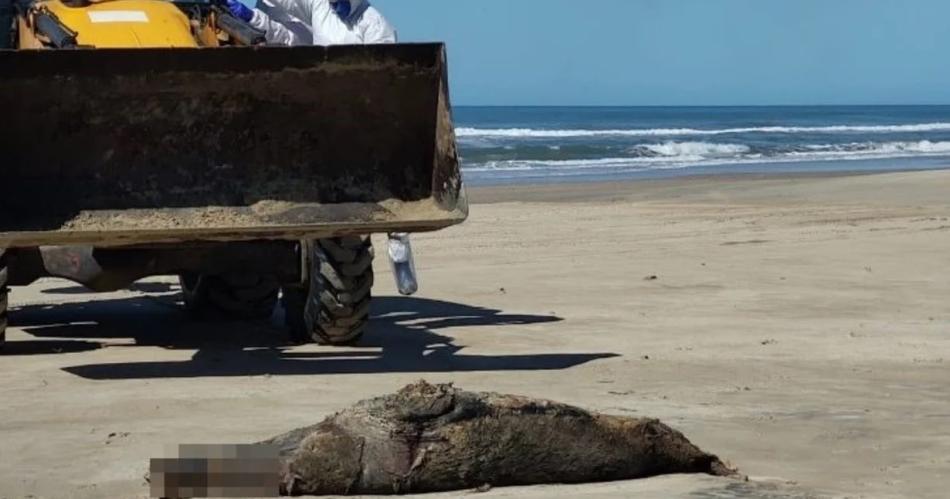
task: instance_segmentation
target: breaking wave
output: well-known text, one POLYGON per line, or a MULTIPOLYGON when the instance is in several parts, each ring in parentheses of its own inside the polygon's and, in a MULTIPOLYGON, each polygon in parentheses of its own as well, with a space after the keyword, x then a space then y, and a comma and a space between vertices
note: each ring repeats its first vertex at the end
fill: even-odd
POLYGON ((461 138, 560 138, 583 137, 638 137, 661 136, 710 136, 732 134, 759 133, 768 134, 823 133, 905 133, 950 131, 950 123, 939 122, 933 123, 894 125, 841 125, 806 127, 800 126, 778 126, 711 129, 679 128, 631 129, 543 129, 521 128, 482 128, 460 127, 456 129, 456 135, 461 138))
POLYGON ((670 142, 633 146, 628 152, 641 156, 648 156, 652 155, 665 157, 688 156, 692 157, 695 156, 703 157, 712 156, 734 156, 748 153, 752 150, 749 146, 738 144, 725 144, 702 142, 670 142))
POLYGON ((638 170, 680 168, 692 166, 819 161, 841 161, 950 155, 950 141, 924 141, 897 142, 859 142, 840 144, 822 144, 808 145, 782 150, 758 150, 748 145, 699 142, 668 142, 633 146, 626 151, 629 156, 610 157, 590 159, 517 159, 495 160, 465 165, 467 171, 512 171, 550 169, 554 171, 569 169, 579 170, 596 168, 601 169, 621 168, 638 170))

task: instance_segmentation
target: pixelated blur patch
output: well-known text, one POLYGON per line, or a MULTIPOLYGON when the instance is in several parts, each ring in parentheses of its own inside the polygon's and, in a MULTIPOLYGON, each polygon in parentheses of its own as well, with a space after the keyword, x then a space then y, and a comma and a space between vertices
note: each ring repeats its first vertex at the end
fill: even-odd
POLYGON ((153 458, 150 462, 149 480, 151 497, 163 498, 250 497, 275 497, 279 495, 279 474, 278 447, 266 445, 181 445, 166 450, 164 458, 153 458))

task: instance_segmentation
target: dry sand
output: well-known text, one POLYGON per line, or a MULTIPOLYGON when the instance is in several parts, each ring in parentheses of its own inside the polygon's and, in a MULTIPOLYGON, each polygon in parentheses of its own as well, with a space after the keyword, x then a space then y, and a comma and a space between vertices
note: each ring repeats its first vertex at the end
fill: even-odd
POLYGON ((950 468, 950 171, 859 176, 698 178, 643 182, 471 190, 473 216, 465 225, 414 239, 424 292, 416 298, 395 298, 386 263, 380 259, 376 316, 364 348, 288 347, 278 325, 188 322, 176 306, 176 287, 167 279, 152 279, 127 292, 89 296, 65 281, 46 281, 14 290, 8 352, 0 362, 0 497, 126 497, 147 495, 142 475, 164 444, 253 442, 311 423, 362 398, 388 392, 417 379, 553 399, 610 413, 657 416, 752 476, 748 484, 707 477, 666 477, 636 482, 494 490, 478 497, 807 497, 814 495, 858 497, 946 497, 950 468))

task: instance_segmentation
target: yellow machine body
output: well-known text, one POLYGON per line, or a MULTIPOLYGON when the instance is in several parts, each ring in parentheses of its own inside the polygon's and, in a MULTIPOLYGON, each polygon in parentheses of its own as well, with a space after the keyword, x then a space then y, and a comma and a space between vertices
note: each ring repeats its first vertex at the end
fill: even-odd
MULTIPOLYGON (((170 2, 159 0, 109 0, 97 2, 81 7, 70 7, 57 0, 50 0, 39 4, 53 14, 67 27, 78 34, 77 39, 78 44, 100 48, 159 48, 198 47, 197 42, 188 18, 180 9, 170 2)), ((19 48, 42 48, 42 43, 21 20, 19 48)))

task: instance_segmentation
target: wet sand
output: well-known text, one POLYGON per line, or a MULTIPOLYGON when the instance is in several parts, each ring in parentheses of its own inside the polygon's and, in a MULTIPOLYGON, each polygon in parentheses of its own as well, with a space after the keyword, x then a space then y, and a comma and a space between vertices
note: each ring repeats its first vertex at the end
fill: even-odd
POLYGON ((0 497, 147 497, 143 478, 148 458, 159 454, 166 443, 250 443, 314 422, 358 400, 390 391, 421 378, 465 387, 548 398, 608 413, 658 417, 751 476, 749 484, 707 477, 666 477, 636 482, 492 490, 478 497, 803 497, 818 495, 858 497, 945 497, 950 468, 950 171, 853 176, 713 177, 634 182, 471 189, 472 215, 466 225, 414 238, 423 292, 414 298, 396 298, 386 262, 379 259, 374 325, 362 348, 289 347, 276 315, 272 324, 194 323, 179 312, 177 288, 170 279, 152 279, 129 291, 92 296, 64 281, 45 281, 13 291, 8 351, 0 361, 0 497))

